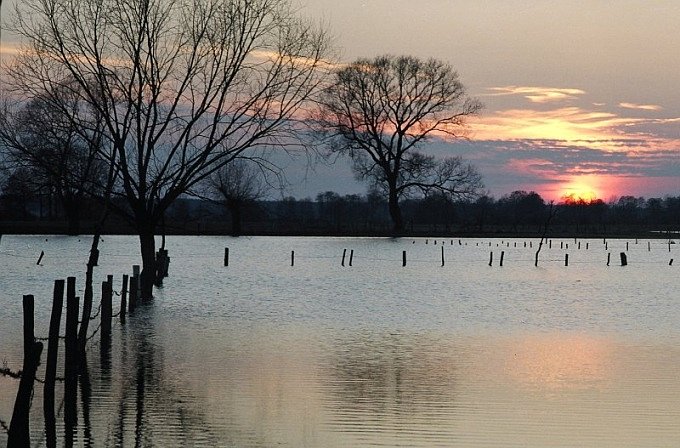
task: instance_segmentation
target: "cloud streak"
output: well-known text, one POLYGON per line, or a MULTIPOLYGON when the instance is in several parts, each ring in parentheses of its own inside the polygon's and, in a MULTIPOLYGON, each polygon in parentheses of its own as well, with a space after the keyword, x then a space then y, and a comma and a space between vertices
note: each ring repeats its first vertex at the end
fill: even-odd
POLYGON ((663 109, 661 106, 652 104, 639 104, 627 102, 619 102, 619 107, 626 109, 642 110, 647 111, 659 111, 663 109))
POLYGON ((493 92, 481 96, 522 96, 527 99, 532 103, 539 103, 539 104, 573 100, 586 93, 586 92, 580 89, 570 88, 538 87, 526 86, 506 86, 502 87, 492 87, 487 89, 493 92))

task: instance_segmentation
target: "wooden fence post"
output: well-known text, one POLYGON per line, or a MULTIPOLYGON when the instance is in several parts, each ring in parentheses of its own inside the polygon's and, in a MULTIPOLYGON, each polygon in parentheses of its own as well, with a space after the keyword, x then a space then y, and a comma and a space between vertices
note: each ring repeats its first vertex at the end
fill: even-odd
POLYGON ((78 366, 78 328, 79 306, 79 298, 75 296, 75 278, 69 277, 67 280, 67 304, 66 319, 65 342, 65 366, 64 370, 65 374, 64 399, 64 420, 67 433, 74 428, 77 422, 77 388, 78 366), (73 284, 73 290, 69 287, 73 284))
POLYGON ((112 307, 112 284, 108 280, 102 283, 101 312, 100 310, 101 338, 100 340, 103 345, 106 339, 110 339, 111 333, 112 307))
POLYGON ((53 302, 49 330, 47 357, 45 372, 45 381, 43 391, 43 409, 45 424, 46 443, 47 447, 56 447, 56 441, 55 393, 55 388, 57 364, 58 355, 60 327, 64 297, 65 281, 63 279, 54 281, 53 302))
POLYGON ((123 278, 121 292, 121 301, 120 318, 123 323, 125 322, 127 309, 127 301, 128 279, 128 275, 124 273, 123 278))
POLYGON ((621 266, 627 266, 627 257, 625 253, 626 252, 620 252, 620 256, 621 266))
POLYGON ((128 307, 130 314, 135 310, 137 306, 138 290, 138 277, 133 275, 129 280, 129 286, 130 284, 129 293, 129 302, 128 307))
POLYGON ((23 295, 24 327, 24 356, 22 374, 16 398, 11 421, 8 433, 8 448, 30 447, 30 438, 29 417, 35 377, 43 347, 43 344, 35 341, 34 330, 34 295, 23 295))
POLYGON ((224 250, 224 267, 229 266, 229 249, 227 246, 224 250))

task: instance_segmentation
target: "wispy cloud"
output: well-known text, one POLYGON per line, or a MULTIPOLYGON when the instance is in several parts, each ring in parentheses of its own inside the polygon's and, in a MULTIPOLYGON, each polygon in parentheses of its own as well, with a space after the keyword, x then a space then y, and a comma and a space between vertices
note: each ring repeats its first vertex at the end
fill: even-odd
POLYGON ((472 126, 473 134, 476 139, 529 139, 575 141, 610 141, 625 135, 620 128, 638 123, 644 119, 618 117, 615 113, 591 111, 574 106, 542 111, 530 109, 512 109, 498 112, 491 116, 484 117, 472 126))
POLYGON ((506 86, 502 87, 492 87, 487 89, 493 92, 482 96, 506 96, 513 95, 522 96, 533 103, 546 103, 571 100, 575 99, 580 95, 587 93, 581 89, 569 88, 539 87, 530 86, 506 86))
POLYGON ((627 109, 643 110, 648 111, 658 111, 663 109, 661 106, 652 104, 639 104, 627 102, 619 102, 619 107, 627 109))

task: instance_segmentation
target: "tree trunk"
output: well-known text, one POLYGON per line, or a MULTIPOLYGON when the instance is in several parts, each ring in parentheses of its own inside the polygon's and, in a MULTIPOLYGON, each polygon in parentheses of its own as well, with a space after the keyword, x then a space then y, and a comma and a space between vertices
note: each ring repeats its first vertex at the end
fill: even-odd
POLYGON ((154 225, 148 223, 139 229, 139 235, 141 247, 142 263, 142 271, 140 275, 141 289, 141 299, 149 299, 153 297, 153 284, 155 277, 156 269, 155 246, 154 225))
POLYGON ((74 236, 80 234, 80 206, 82 205, 77 202, 79 201, 64 201, 63 205, 68 227, 67 226, 67 231, 68 235, 74 236))
POLYGON ((403 220, 398 200, 398 196, 396 190, 396 188, 390 187, 389 198, 388 206, 393 225, 393 232, 396 234, 401 234, 404 228, 403 224, 403 220))
POLYGON ((232 225, 231 232, 232 236, 240 236, 242 231, 241 222, 241 204, 233 203, 229 205, 229 209, 231 216, 232 225))

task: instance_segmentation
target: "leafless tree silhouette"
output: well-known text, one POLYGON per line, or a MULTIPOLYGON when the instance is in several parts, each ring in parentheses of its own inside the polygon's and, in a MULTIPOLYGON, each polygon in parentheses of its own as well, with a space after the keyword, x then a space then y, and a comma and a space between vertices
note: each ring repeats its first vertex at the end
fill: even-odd
POLYGON ((62 110, 84 136, 90 133, 92 110, 99 116, 114 154, 119 177, 115 194, 123 198, 127 207, 113 206, 134 225, 139 236, 143 266, 141 278, 143 297, 151 297, 155 267, 155 232, 164 212, 176 198, 222 166, 228 164, 248 149, 265 145, 287 148, 295 138, 296 124, 295 115, 320 85, 329 51, 329 38, 323 28, 302 19, 286 0, 25 0, 17 5, 12 27, 27 43, 8 70, 13 95, 31 99, 58 87, 67 89, 72 81, 78 86, 72 90, 84 106, 75 110, 62 110))
POLYGON ((416 191, 426 194, 433 191, 443 192, 455 197, 471 197, 481 188, 481 177, 473 167, 457 156, 440 160, 420 152, 420 146, 429 137, 440 135, 456 138, 464 135, 466 118, 477 113, 482 106, 480 102, 467 96, 457 74, 448 64, 432 59, 425 61, 409 56, 383 56, 372 59, 361 59, 336 71, 333 83, 325 89, 316 121, 320 135, 329 140, 330 150, 349 155, 353 161, 353 167, 358 179, 370 181, 388 196, 389 209, 395 232, 403 231, 403 221, 399 203, 400 198, 416 191))

